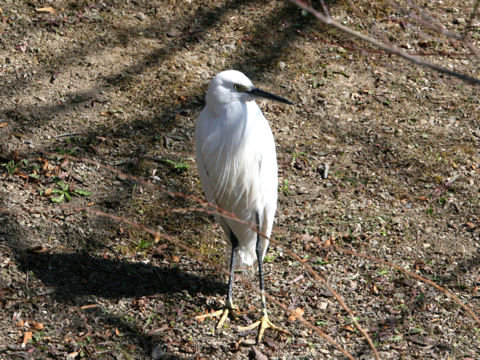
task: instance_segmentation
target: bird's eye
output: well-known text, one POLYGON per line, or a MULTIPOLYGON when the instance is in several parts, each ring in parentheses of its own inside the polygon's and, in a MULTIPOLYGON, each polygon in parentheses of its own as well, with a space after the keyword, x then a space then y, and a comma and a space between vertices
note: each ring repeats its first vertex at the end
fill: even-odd
POLYGON ((243 86, 239 84, 234 84, 234 89, 239 92, 241 92, 245 91, 245 90, 244 86, 243 86))

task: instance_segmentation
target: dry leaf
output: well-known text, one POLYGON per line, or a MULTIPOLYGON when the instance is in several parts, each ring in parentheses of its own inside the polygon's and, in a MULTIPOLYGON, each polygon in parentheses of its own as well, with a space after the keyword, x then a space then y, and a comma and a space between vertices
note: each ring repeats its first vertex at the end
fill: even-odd
POLYGON ((345 330, 352 332, 353 332, 356 330, 352 327, 347 325, 347 326, 344 327, 345 330))
POLYGON ((295 321, 299 318, 303 316, 304 312, 304 310, 300 308, 296 308, 291 314, 288 318, 289 321, 295 321))
POLYGON ((466 224, 468 228, 472 229, 476 229, 474 228, 476 227, 474 223, 470 222, 466 222, 465 224, 466 224))
POLYGON ((28 342, 32 339, 32 332, 30 331, 26 331, 28 332, 24 332, 23 337, 22 344, 22 348, 24 348, 28 342))
POLYGON ((99 306, 96 304, 88 304, 90 305, 85 305, 79 308, 82 310, 91 308, 95 308, 99 306))
POLYGON ((30 323, 30 327, 34 329, 35 330, 40 330, 44 329, 44 327, 43 323, 32 321, 28 322, 30 323))
POLYGON ((40 245, 32 247, 27 250, 29 253, 40 254, 45 252, 49 250, 47 249, 49 248, 40 245))
POLYGON ((52 14, 56 12, 54 8, 52 7, 43 7, 41 8, 36 8, 35 10, 40 13, 48 13, 52 14))
POLYGON ((16 325, 19 327, 23 327, 24 325, 24 320, 20 319, 18 323, 16 325))
POLYGON ((1 128, 5 127, 9 124, 5 122, 4 123, 0 123, 0 128, 1 128))
POLYGON ((175 262, 179 262, 180 261, 180 257, 179 257, 175 255, 173 256, 172 257, 172 261, 175 262))
POLYGON ((119 328, 115 328, 115 334, 118 336, 122 335, 121 334, 121 332, 117 329, 119 328))
POLYGON ((108 110, 106 111, 101 111, 100 114, 102 116, 111 116, 115 114, 112 111, 108 110))

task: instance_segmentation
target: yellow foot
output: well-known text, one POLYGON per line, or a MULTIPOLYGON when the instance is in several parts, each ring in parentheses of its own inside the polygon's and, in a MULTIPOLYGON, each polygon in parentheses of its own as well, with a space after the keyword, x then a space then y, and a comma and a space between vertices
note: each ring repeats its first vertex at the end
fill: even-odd
POLYGON ((257 337, 257 343, 260 343, 262 341, 263 335, 266 329, 268 328, 281 332, 285 334, 290 334, 289 332, 282 328, 277 326, 270 321, 268 317, 268 314, 265 312, 260 320, 254 323, 244 327, 240 327, 239 326, 238 331, 243 332, 251 330, 257 327, 259 328, 259 329, 257 337))
POLYGON ((237 308, 232 304, 228 304, 227 302, 227 304, 224 308, 217 311, 195 317, 196 320, 201 322, 207 318, 218 317, 220 317, 220 319, 216 326, 217 330, 221 328, 224 323, 229 315, 229 314, 235 319, 239 318, 238 317, 235 311, 237 308))

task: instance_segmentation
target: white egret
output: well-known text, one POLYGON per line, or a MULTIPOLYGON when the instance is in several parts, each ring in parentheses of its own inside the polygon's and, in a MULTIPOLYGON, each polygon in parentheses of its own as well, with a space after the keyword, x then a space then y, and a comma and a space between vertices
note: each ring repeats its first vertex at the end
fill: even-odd
MULTIPOLYGON (((254 87, 252 83, 243 73, 233 70, 227 70, 216 75, 210 82, 206 96, 206 104, 197 121, 195 131, 197 166, 207 200, 227 211, 235 214, 239 219, 255 225, 257 229, 269 238, 271 234, 277 205, 278 172, 274 139, 269 125, 254 99, 265 98, 288 104, 293 104, 285 99, 254 87)), ((250 266, 257 262, 258 264, 262 311, 261 320, 238 330, 243 331, 259 328, 257 342, 261 342, 265 329, 270 328, 280 331, 287 332, 272 323, 268 317, 264 289, 263 269, 262 265, 269 241, 246 225, 224 217, 216 216, 231 244, 230 273, 225 308, 213 313, 196 317, 200 319, 213 316, 221 316, 217 329, 222 326, 229 314, 235 317, 232 295, 235 265, 237 258, 244 264, 250 266)))

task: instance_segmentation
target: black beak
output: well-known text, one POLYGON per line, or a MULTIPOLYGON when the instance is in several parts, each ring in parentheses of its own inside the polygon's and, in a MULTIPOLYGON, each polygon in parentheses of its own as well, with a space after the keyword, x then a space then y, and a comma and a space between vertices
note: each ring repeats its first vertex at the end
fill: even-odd
POLYGON ((293 103, 286 99, 281 97, 257 88, 252 88, 251 90, 247 91, 246 92, 251 95, 258 97, 269 99, 283 103, 291 105, 293 105, 293 103))

